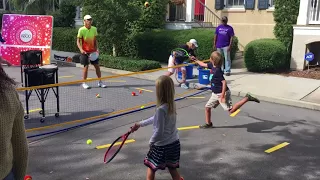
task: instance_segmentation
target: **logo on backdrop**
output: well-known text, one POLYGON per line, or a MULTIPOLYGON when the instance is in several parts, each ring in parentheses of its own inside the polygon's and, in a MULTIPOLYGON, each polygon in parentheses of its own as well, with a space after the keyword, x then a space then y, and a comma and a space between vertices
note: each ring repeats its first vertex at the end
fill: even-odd
POLYGON ((21 41, 26 43, 31 41, 33 36, 31 31, 29 30, 25 30, 21 31, 20 35, 20 39, 21 41))

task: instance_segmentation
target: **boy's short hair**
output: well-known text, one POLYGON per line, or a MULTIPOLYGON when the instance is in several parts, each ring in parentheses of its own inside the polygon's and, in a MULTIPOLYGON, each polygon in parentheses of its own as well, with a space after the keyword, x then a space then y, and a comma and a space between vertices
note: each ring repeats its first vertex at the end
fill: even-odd
POLYGON ((210 58, 213 62, 213 65, 217 67, 221 67, 222 65, 222 58, 221 54, 217 51, 214 51, 214 53, 213 51, 210 57, 210 58))

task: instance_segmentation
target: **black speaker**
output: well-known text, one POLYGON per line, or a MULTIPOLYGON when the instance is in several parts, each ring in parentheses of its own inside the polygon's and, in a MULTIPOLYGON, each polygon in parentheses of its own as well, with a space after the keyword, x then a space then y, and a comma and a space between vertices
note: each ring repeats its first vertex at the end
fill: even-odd
POLYGON ((42 51, 40 50, 27 50, 29 51, 24 51, 20 52, 20 55, 21 65, 33 65, 42 64, 42 51))

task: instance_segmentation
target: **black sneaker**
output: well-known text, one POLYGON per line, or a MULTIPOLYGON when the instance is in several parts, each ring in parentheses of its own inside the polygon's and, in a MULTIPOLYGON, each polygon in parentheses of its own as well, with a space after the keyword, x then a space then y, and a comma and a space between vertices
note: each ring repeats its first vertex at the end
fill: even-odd
POLYGON ((248 93, 247 93, 245 97, 249 98, 248 99, 248 101, 253 101, 257 103, 260 103, 260 100, 258 98, 254 97, 248 93))
POLYGON ((205 129, 209 128, 213 128, 212 123, 208 124, 205 124, 200 126, 200 128, 205 129))

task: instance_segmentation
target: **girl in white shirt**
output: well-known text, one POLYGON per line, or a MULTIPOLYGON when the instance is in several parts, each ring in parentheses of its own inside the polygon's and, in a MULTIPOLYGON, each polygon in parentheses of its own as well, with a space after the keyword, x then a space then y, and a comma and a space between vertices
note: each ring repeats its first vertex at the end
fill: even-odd
POLYGON ((147 172, 147 180, 154 180, 155 176, 155 172, 159 169, 164 170, 167 166, 168 168, 173 180, 183 180, 176 168, 179 168, 180 152, 180 143, 178 133, 176 126, 176 109, 174 101, 174 95, 175 93, 174 84, 171 78, 167 76, 160 76, 156 82, 156 86, 157 106, 155 115, 146 120, 140 122, 135 124, 132 128, 132 132, 136 131, 140 128, 148 125, 153 124, 153 134, 150 140, 150 149, 145 159, 144 160, 144 164, 148 167, 147 172))

